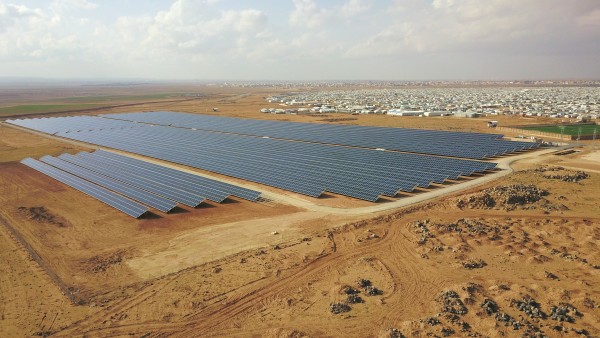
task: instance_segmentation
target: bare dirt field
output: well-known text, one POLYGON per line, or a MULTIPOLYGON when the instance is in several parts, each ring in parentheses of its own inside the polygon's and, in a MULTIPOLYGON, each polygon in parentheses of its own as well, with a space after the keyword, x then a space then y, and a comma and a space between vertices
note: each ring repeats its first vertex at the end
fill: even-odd
MULTIPOLYGON (((197 208, 184 208, 167 216, 158 212, 138 221, 18 163, 23 157, 87 150, 83 147, 0 125, 0 337, 35 336, 143 336, 312 337, 531 336, 567 337, 600 335, 600 164, 597 151, 590 144, 569 155, 533 154, 511 164, 515 172, 491 181, 414 205, 370 214, 328 213, 326 207, 359 208, 365 203, 334 195, 319 200, 303 199, 320 207, 312 209, 278 199, 257 203, 234 199, 222 204, 207 203, 197 208)), ((147 109, 165 109, 203 113, 210 107, 219 107, 222 115, 317 122, 317 116, 259 114, 267 89, 218 89, 201 99, 169 105, 149 104, 147 109)), ((361 116, 347 123, 488 131, 484 120, 419 118, 412 119, 381 116, 361 116)), ((277 189, 263 188, 269 196, 284 193, 277 189)))

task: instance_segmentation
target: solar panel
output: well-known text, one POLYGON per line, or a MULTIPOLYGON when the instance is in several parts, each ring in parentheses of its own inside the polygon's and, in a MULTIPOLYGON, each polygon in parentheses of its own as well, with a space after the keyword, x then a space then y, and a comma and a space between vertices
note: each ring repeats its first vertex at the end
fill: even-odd
POLYGON ((427 186, 432 182, 492 169, 496 164, 483 162, 379 151, 276 140, 163 127, 147 127, 125 132, 117 130, 72 133, 67 136, 82 141, 123 150, 245 179, 289 190, 318 196, 325 190, 371 201, 381 195, 393 195, 398 191, 411 191, 418 185, 427 186))
POLYGON ((124 197, 73 175, 31 158, 26 158, 20 162, 30 167, 65 184, 109 205, 119 210, 132 217, 137 218, 148 212, 148 208, 124 197))
MULTIPOLYGON (((170 179, 174 182, 180 182, 191 187, 196 187, 201 191, 210 191, 216 194, 220 194, 225 197, 231 195, 246 199, 252 201, 256 201, 260 196, 260 192, 201 176, 196 175, 179 170, 148 162, 118 154, 101 150, 98 150, 90 155, 103 158, 106 160, 111 160, 123 163, 153 175, 158 175, 170 179)), ((221 200, 213 200, 220 203, 224 198, 221 200)))
POLYGON ((113 168, 105 163, 68 154, 61 154, 58 158, 71 163, 127 184, 132 185, 140 189, 146 190, 166 198, 192 207, 196 207, 204 202, 205 198, 188 192, 177 189, 153 180, 150 178, 134 175, 128 172, 123 172, 117 168, 113 168))
POLYGON ((501 140, 502 134, 471 133, 416 129, 376 127, 292 122, 255 120, 218 116, 159 111, 155 112, 112 114, 105 114, 100 116, 121 121, 132 121, 167 126, 175 126, 180 127, 256 136, 266 136, 275 138, 341 145, 346 145, 369 148, 374 148, 457 157, 480 159, 487 158, 537 147, 538 143, 508 141, 501 140))
MULTIPOLYGON (((222 131, 194 130, 188 127, 178 128, 97 117, 103 120, 101 129, 74 131, 82 122, 78 120, 73 121, 74 127, 68 118, 61 119, 61 129, 70 131, 56 132, 58 136, 185 165, 318 198, 325 191, 374 202, 382 196, 394 196, 400 192, 410 192, 417 188, 426 188, 452 179, 492 170, 496 167, 495 163, 464 159, 385 151, 359 147, 350 147, 312 142, 300 142, 271 138, 264 138, 222 131), (123 128, 122 123, 132 124, 136 127, 123 128), (117 124, 111 128, 110 121, 117 124)), ((65 154, 60 159, 120 182, 189 205, 196 203, 198 197, 205 197, 218 202, 231 195, 252 200, 258 199, 258 192, 140 160, 104 151, 97 151, 93 153, 81 153, 76 156, 65 154)), ((295 133, 300 129, 306 135, 311 136, 317 127, 313 124, 282 128, 295 133)), ((236 128, 248 128, 255 125, 261 131, 263 121, 244 120, 235 124, 236 128)), ((498 135, 479 134, 470 138, 491 142, 495 141, 498 135)), ((231 128, 232 122, 212 121, 211 129, 231 128)), ((35 127, 52 131, 57 128, 55 122, 49 122, 53 127, 47 129, 42 121, 36 121, 35 127)), ((318 127, 317 134, 335 131, 326 125, 318 127)), ((365 136, 362 130, 348 129, 349 135, 365 136)), ((163 123, 171 121, 173 113, 154 116, 166 119, 163 123)), ((388 127, 383 131, 376 128, 372 133, 376 135, 386 135, 388 127)), ((404 132, 419 135, 424 131, 411 130, 404 132)), ((274 130, 281 127, 277 124, 269 127, 274 130)), ((194 123, 196 117, 192 114, 190 123, 194 123)), ((466 133, 450 133, 461 137, 466 133)), ((423 137, 433 137, 425 132, 423 137)), ((181 117, 182 122, 190 117, 181 117)))
POLYGON ((118 193, 132 199, 166 213, 174 209, 177 205, 175 202, 159 196, 150 192, 131 186, 110 178, 96 173, 92 171, 51 156, 44 156, 39 160, 69 173, 80 177, 86 180, 118 193))

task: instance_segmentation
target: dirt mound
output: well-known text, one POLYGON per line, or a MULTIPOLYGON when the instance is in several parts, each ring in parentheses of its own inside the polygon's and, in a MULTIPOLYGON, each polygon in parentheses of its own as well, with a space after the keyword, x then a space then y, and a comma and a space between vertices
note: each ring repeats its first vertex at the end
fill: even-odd
POLYGON ((83 264, 86 271, 93 273, 97 273, 104 272, 113 266, 121 263, 125 259, 126 251, 124 250, 120 250, 115 252, 103 255, 97 255, 90 258, 82 261, 82 265, 83 264))
POLYGON ((548 191, 537 187, 533 185, 516 184, 514 185, 499 186, 486 189, 480 192, 458 200, 456 206, 461 209, 469 208, 470 209, 488 209, 496 207, 502 208, 506 210, 513 210, 518 206, 523 206, 535 203, 541 200, 545 200, 544 196, 550 195, 548 191))
POLYGON ((24 215, 30 219, 37 222, 55 225, 59 227, 66 227, 66 222, 59 217, 54 215, 48 211, 45 207, 41 206, 35 207, 28 207, 20 206, 17 211, 22 215, 24 215))
POLYGON ((566 182, 571 182, 576 183, 589 177, 589 174, 583 171, 568 170, 562 167, 541 167, 532 170, 532 172, 542 173, 542 176, 547 179, 555 179, 560 180, 566 182), (553 173, 547 173, 551 171, 553 173))

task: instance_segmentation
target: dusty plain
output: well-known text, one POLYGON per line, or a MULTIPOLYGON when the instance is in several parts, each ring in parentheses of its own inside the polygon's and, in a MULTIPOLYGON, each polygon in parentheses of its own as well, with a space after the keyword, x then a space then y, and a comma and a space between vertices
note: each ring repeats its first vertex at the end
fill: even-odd
MULTIPOLYGON (((38 336, 129 336, 326 337, 515 336, 540 336, 559 337, 600 336, 600 150, 597 144, 584 141, 574 154, 533 154, 512 164, 514 172, 492 182, 407 207, 374 213, 346 214, 304 208, 276 197, 286 193, 278 189, 254 186, 273 198, 256 203, 234 199, 222 204, 207 203, 197 208, 183 208, 169 215, 157 213, 136 221, 101 203, 17 163, 23 158, 93 150, 92 146, 70 143, 0 124, 0 337, 38 336), (503 189, 533 185, 518 203, 504 199, 503 189), (331 304, 346 304, 353 293, 349 312, 331 313, 331 304), (370 280, 371 288, 359 285, 360 279, 370 280)), ((108 104, 84 112, 51 112, 48 116, 136 111, 169 110, 263 119, 489 132, 484 119, 426 118, 330 114, 326 116, 276 115, 259 113, 268 95, 301 89, 243 88, 186 85, 176 87, 138 87, 126 89, 128 107, 108 104)), ((39 105, 69 102, 114 102, 98 98, 122 94, 123 88, 70 88, 13 90, 2 96, 0 104, 9 107, 32 101, 39 105)), ((332 194, 319 200, 290 194, 293 198, 336 209, 363 207, 368 204, 332 194)), ((519 125, 545 122, 528 118, 495 116, 501 124, 519 125)))

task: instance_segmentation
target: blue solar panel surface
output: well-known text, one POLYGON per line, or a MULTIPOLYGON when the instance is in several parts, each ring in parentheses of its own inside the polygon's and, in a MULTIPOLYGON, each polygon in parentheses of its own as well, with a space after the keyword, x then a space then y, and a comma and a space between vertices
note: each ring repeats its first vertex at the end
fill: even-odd
POLYGON ((123 129, 134 128, 141 125, 139 124, 126 121, 115 122, 100 118, 96 116, 70 116, 66 117, 39 118, 25 119, 8 120, 5 122, 50 134, 54 134, 60 132, 74 132, 86 130, 111 129, 123 129))
POLYGON ((120 162, 126 165, 132 166, 138 170, 145 172, 151 175, 167 179, 174 184, 178 184, 183 183, 183 187, 190 187, 197 188, 201 193, 202 191, 211 192, 206 194, 207 197, 213 196, 215 202, 222 202, 226 197, 231 195, 252 201, 256 201, 260 196, 260 192, 231 184, 200 176, 189 173, 136 159, 106 151, 98 150, 90 155, 99 159, 110 160, 120 162))
POLYGON ((78 132, 58 135, 82 141, 153 157, 285 189, 316 197, 327 191, 375 202, 382 195, 393 196, 400 191, 410 192, 417 187, 427 187, 432 183, 440 183, 446 179, 494 169, 495 163, 390 152, 269 139, 158 126, 149 126, 128 130, 111 130, 78 132))
MULTIPOLYGON (((80 128, 83 122, 79 119, 61 118, 60 126, 51 119, 36 119, 35 123, 27 120, 16 120, 20 125, 46 132, 52 132, 59 136, 156 158, 316 197, 327 191, 374 202, 382 196, 394 196, 400 192, 410 192, 417 188, 426 188, 433 184, 494 169, 497 164, 473 160, 386 151, 309 142, 299 142, 213 131, 178 128, 97 117, 89 117, 99 121, 97 129, 80 128)), ((231 195, 256 201, 259 195, 256 191, 230 185, 132 158, 103 151, 91 153, 81 153, 76 156, 65 154, 58 158, 128 185, 133 185, 138 189, 147 190, 172 200, 193 206, 201 202, 200 198, 206 198, 219 202, 231 195)), ((173 113, 153 113, 148 116, 173 119, 173 113)), ((474 138, 495 140, 499 135, 477 134, 474 138)), ((384 133, 398 128, 377 128, 379 133, 384 133)), ((263 121, 254 121, 260 130, 263 121)), ((462 136, 469 133, 450 133, 462 136)), ((422 131, 409 130, 417 134, 422 131)), ((144 115, 136 113, 134 117, 144 115)), ((175 114, 186 116, 191 114, 175 114)))
POLYGON ((31 158, 26 158, 20 162, 38 171, 78 190, 111 206, 121 211, 134 218, 138 218, 148 211, 148 208, 138 203, 128 199, 120 195, 73 175, 31 158))
POLYGON ((256 120, 217 116, 160 111, 156 112, 113 114, 99 115, 108 118, 168 126, 172 126, 257 136, 266 136, 275 138, 306 141, 312 142, 370 148, 380 148, 391 150, 447 156, 477 159, 483 159, 538 147, 538 143, 520 142, 501 140, 502 134, 471 133, 415 129, 308 123, 256 120))
POLYGON ((166 198, 192 207, 196 207, 204 201, 206 197, 175 188, 163 183, 154 180, 138 173, 114 167, 110 164, 103 161, 98 161, 94 159, 86 157, 86 153, 80 153, 76 156, 68 154, 61 154, 58 158, 87 169, 130 185, 136 186, 137 188, 150 191, 166 198))
POLYGON ((39 159, 41 161, 69 173, 80 177, 86 180, 123 195, 146 205, 154 208, 163 212, 168 212, 174 209, 177 205, 174 201, 164 198, 150 192, 131 186, 110 178, 96 173, 92 171, 51 156, 45 156, 39 159))

